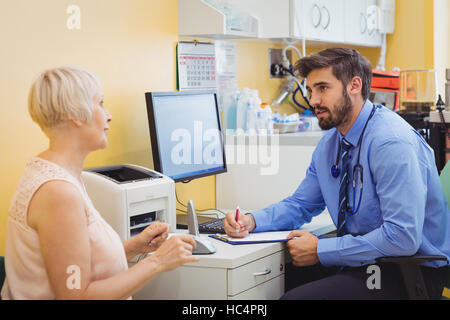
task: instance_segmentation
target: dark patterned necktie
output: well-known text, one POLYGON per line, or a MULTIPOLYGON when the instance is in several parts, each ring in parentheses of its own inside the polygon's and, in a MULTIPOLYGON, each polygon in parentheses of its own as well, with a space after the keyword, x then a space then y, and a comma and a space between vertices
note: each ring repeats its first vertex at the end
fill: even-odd
POLYGON ((339 188, 339 209, 338 214, 337 237, 341 236, 345 234, 345 219, 347 207, 348 199, 349 173, 350 162, 351 158, 349 153, 352 146, 345 138, 342 139, 341 148, 342 152, 341 156, 341 160, 342 170, 339 188))

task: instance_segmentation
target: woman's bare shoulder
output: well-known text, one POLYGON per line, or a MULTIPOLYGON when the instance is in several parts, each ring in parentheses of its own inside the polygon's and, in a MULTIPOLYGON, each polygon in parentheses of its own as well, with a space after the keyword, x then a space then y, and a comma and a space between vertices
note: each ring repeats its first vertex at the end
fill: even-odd
POLYGON ((77 215, 83 213, 84 213, 84 208, 82 196, 78 188, 72 183, 62 180, 52 180, 43 184, 35 193, 29 204, 28 213, 28 225, 34 229, 37 229, 40 220, 48 221, 48 219, 58 220, 66 217, 71 214, 77 215))

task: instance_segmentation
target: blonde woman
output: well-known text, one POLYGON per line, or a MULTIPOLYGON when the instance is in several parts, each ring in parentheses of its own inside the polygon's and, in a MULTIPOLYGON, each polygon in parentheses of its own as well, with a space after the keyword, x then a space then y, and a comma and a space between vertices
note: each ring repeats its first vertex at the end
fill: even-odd
POLYGON ((188 235, 177 235, 167 239, 169 224, 154 222, 140 234, 123 243, 117 234, 102 218, 93 206, 86 192, 80 177, 85 159, 90 152, 104 148, 108 145, 107 134, 112 117, 103 104, 103 97, 99 79, 95 74, 77 67, 62 67, 43 72, 32 85, 29 95, 29 112, 33 120, 39 125, 50 141, 48 149, 28 161, 12 200, 7 225, 5 264, 7 277, 1 292, 2 299, 127 299, 158 274, 175 268, 187 262, 193 262, 199 259, 191 254, 196 242, 188 235), (147 257, 128 269, 127 261, 138 253, 153 252, 147 257))

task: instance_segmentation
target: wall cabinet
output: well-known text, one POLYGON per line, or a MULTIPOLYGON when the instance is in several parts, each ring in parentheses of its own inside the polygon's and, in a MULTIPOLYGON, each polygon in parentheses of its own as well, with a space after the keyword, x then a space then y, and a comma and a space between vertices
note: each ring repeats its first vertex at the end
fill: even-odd
POLYGON ((242 35, 253 38, 276 40, 288 39, 295 40, 304 38, 308 41, 318 42, 348 44, 364 46, 381 46, 382 37, 376 30, 369 30, 367 24, 368 18, 367 7, 376 4, 376 0, 239 0, 227 0, 228 3, 253 16, 257 25, 252 29, 254 33, 244 34, 238 32, 230 33, 224 25, 226 20, 222 13, 218 13, 209 5, 202 0, 178 0, 179 6, 179 34, 183 36, 204 36, 212 38, 238 38, 242 35), (216 21, 219 16, 221 21, 216 21))
POLYGON ((293 36, 296 38, 301 38, 304 36, 307 40, 311 40, 329 42, 336 42, 345 43, 344 35, 345 8, 343 5, 344 1, 328 0, 292 0, 292 4, 291 8, 293 16, 293 36))
MULTIPOLYGON (((199 0, 178 0, 178 32, 180 36, 191 36, 204 38, 227 39, 252 38, 258 38, 259 20, 252 14, 250 14, 251 10, 243 10, 242 19, 246 19, 233 24, 233 21, 238 18, 230 16, 229 7, 223 8, 214 7, 211 3, 215 1, 199 0), (235 28, 238 23, 239 28, 235 28)), ((233 1, 227 1, 232 4, 233 1)))
POLYGON ((351 44, 370 46, 380 46, 382 39, 381 34, 375 30, 368 27, 368 21, 375 18, 366 12, 368 7, 376 4, 376 0, 345 0, 346 11, 345 28, 345 35, 346 43, 351 44))
POLYGON ((257 18, 259 24, 258 27, 258 37, 264 39, 279 39, 291 37, 291 23, 290 14, 291 0, 226 0, 231 3, 250 13, 257 18))

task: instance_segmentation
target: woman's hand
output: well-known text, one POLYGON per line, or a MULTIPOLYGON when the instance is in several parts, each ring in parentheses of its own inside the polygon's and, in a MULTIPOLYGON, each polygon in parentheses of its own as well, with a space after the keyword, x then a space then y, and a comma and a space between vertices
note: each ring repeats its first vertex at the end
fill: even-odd
POLYGON ((129 259, 139 254, 147 253, 152 252, 159 248, 162 243, 167 239, 170 226, 169 224, 160 222, 153 222, 152 224, 145 228, 142 232, 130 239, 123 243, 126 251, 127 259, 129 259))
POLYGON ((185 234, 175 234, 168 239, 151 255, 146 259, 150 259, 156 262, 159 268, 161 268, 163 272, 172 270, 188 262, 195 262, 199 260, 199 257, 192 255, 192 249, 196 247, 195 241, 191 235, 185 234))

